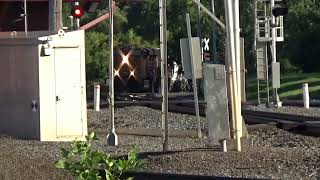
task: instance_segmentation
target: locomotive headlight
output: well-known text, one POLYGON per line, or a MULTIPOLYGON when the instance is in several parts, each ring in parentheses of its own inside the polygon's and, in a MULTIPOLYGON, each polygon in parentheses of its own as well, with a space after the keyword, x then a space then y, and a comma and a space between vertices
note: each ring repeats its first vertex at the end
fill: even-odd
POLYGON ((132 50, 130 50, 125 56, 121 50, 120 53, 120 54, 122 58, 122 62, 121 65, 128 64, 126 65, 130 65, 129 62, 129 58, 132 52, 132 50))
POLYGON ((115 70, 114 75, 115 77, 118 76, 120 77, 119 72, 119 70, 115 70))
POLYGON ((122 56, 122 64, 129 64, 129 57, 128 56, 129 54, 122 56))
POLYGON ((131 76, 135 77, 135 73, 134 75, 135 71, 136 70, 132 70, 130 73, 130 77, 131 76))

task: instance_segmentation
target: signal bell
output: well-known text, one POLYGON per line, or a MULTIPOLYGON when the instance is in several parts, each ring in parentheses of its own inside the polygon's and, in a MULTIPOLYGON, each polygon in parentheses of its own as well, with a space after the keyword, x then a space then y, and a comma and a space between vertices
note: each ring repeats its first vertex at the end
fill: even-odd
POLYGON ((83 16, 84 12, 83 8, 81 7, 83 6, 77 5, 76 5, 72 7, 71 14, 74 18, 81 18, 83 16))

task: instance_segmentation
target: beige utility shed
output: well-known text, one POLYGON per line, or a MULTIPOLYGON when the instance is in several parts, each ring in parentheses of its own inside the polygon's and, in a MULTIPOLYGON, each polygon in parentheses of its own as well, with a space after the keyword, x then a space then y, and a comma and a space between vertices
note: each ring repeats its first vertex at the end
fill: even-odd
POLYGON ((0 36, 0 134, 5 134, 24 139, 34 139, 44 141, 68 141, 77 138, 82 140, 87 133, 86 101, 85 82, 85 60, 84 31, 77 31, 67 32, 59 31, 58 33, 34 32, 30 32, 28 36, 11 33, 11 36, 0 36))

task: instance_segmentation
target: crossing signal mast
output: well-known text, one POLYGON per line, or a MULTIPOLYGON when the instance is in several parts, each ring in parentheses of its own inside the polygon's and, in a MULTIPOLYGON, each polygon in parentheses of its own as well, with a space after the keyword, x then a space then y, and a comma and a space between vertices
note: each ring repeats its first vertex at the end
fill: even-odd
POLYGON ((283 17, 287 15, 288 11, 287 5, 285 0, 254 0, 255 4, 255 41, 254 45, 256 53, 257 75, 258 97, 258 101, 260 105, 263 102, 270 106, 269 91, 269 63, 268 59, 271 59, 271 71, 273 94, 273 102, 276 108, 281 106, 281 104, 277 91, 278 88, 280 88, 280 63, 276 61, 276 43, 284 41, 284 34, 283 17))
POLYGON ((83 7, 79 5, 79 2, 75 2, 74 5, 71 10, 72 20, 72 21, 75 20, 76 22, 76 28, 78 29, 80 26, 80 18, 83 16, 84 12, 83 7))
POLYGON ((75 18, 79 18, 80 19, 83 15, 84 12, 82 6, 78 5, 77 5, 73 6, 73 7, 71 11, 71 15, 75 18))

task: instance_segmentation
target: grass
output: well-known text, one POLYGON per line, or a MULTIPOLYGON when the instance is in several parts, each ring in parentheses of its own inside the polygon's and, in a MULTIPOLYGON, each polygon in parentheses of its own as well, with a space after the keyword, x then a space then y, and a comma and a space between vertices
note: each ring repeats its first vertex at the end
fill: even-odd
MULTIPOLYGON (((279 96, 281 100, 289 99, 293 99, 297 100, 302 99, 302 84, 307 83, 309 84, 309 89, 310 99, 320 99, 320 73, 298 73, 294 74, 282 74, 281 77, 281 87, 278 91, 279 96)), ((249 75, 246 79, 246 92, 247 100, 257 100, 257 83, 256 76, 254 75, 249 75)), ((272 90, 270 87, 270 97, 272 94, 272 90)), ((269 86, 273 85, 270 82, 269 86)))

